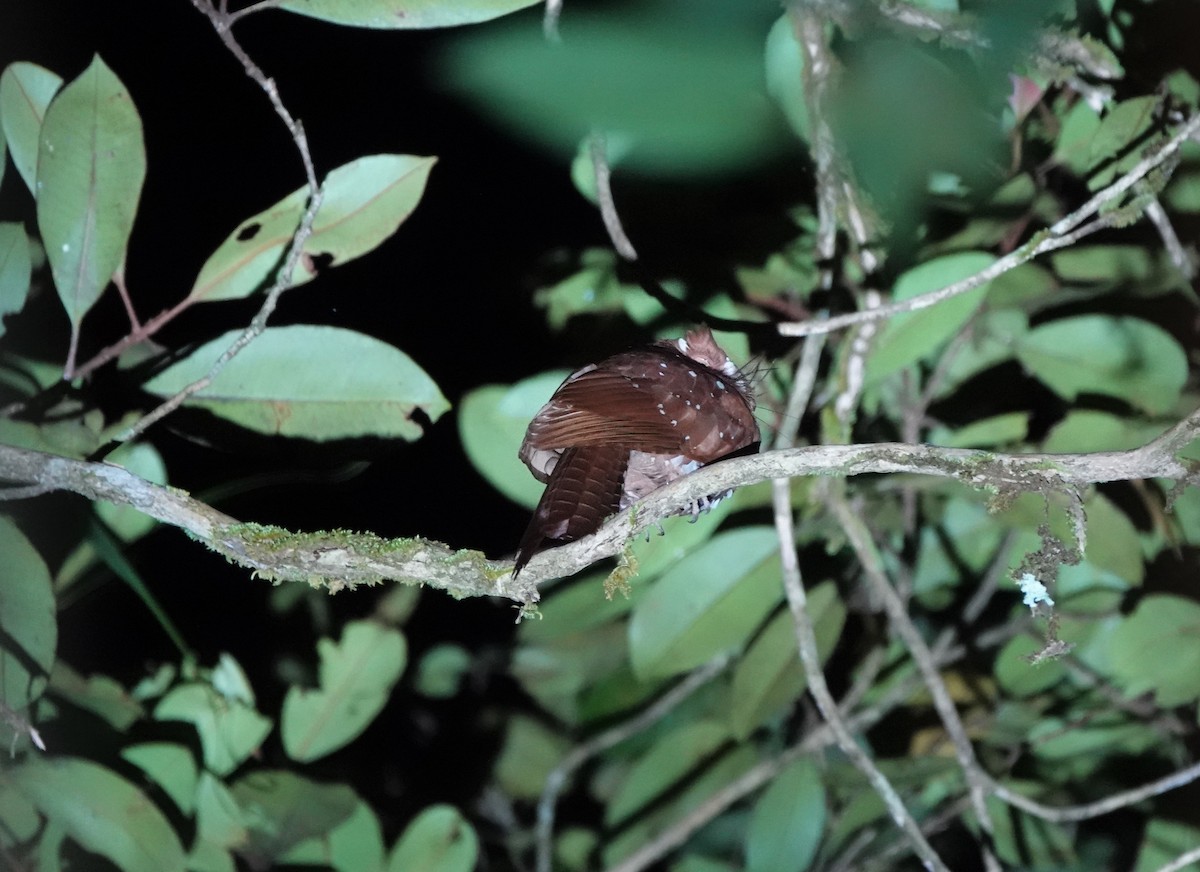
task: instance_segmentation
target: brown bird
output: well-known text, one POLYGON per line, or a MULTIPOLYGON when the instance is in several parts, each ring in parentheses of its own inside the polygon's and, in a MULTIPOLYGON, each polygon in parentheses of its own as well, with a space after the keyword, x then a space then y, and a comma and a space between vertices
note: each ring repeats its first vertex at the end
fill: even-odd
MULTIPOLYGON (((536 552, 551 545, 574 540, 596 531, 606 518, 674 480, 722 458, 756 452, 760 440, 751 385, 718 345, 707 327, 699 327, 677 340, 663 340, 646 347, 621 353, 576 371, 564 381, 529 425, 518 455, 536 477, 547 485, 519 547, 513 574, 518 574, 536 552)), ((712 507, 724 494, 698 501, 687 509, 694 515, 712 507)))

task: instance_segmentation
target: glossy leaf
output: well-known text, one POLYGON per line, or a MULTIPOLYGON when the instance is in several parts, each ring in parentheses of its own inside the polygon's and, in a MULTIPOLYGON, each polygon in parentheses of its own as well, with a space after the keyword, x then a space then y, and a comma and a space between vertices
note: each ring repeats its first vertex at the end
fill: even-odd
POLYGON ((534 138, 569 158, 581 137, 594 129, 627 135, 634 144, 621 165, 647 172, 674 175, 726 171, 764 157, 782 144, 781 129, 775 109, 762 96, 762 32, 749 10, 733 7, 717 15, 713 10, 660 4, 631 11, 611 10, 602 15, 582 13, 563 17, 563 46, 548 44, 539 31, 523 25, 494 29, 460 38, 446 55, 441 74, 449 84, 471 97, 479 107, 519 134, 534 138))
POLYGON ((198 785, 199 773, 190 750, 182 744, 152 741, 142 742, 125 747, 121 752, 122 757, 140 768, 168 795, 180 810, 190 815, 194 809, 195 794, 198 785))
POLYGON ((342 25, 384 29, 419 29, 458 26, 486 21, 535 4, 538 0, 456 0, 449 2, 442 0, 284 0, 278 8, 342 25))
MULTIPOLYGON (((298 325, 267 329, 224 368, 210 386, 193 395, 184 405, 200 408, 258 432, 320 441, 361 436, 396 437, 414 440, 422 436, 422 426, 411 417, 418 408, 435 422, 450 406, 429 376, 406 353, 369 336, 342 328, 298 325)), ((150 380, 144 388, 161 396, 170 396, 206 375, 214 362, 242 332, 236 329, 210 341, 150 380)))
POLYGON ((756 802, 746 838, 746 872, 802 872, 810 867, 819 847, 826 816, 826 795, 820 772, 810 759, 801 759, 779 774, 756 802))
MULTIPOLYGON (((904 312, 889 320, 874 341, 867 365, 868 379, 878 380, 915 362, 932 357, 942 344, 959 331, 980 306, 989 289, 985 285, 942 301, 933 306, 913 312, 904 312)), ((995 259, 992 255, 981 252, 962 252, 930 260, 911 269, 898 278, 893 289, 892 299, 898 302, 942 288, 975 274, 990 265, 995 259)))
POLYGON ((528 378, 511 385, 486 385, 468 392, 462 399, 458 417, 459 435, 468 458, 479 473, 508 498, 530 510, 535 507, 544 488, 518 457, 518 451, 529 423, 569 373, 564 370, 554 370, 528 378))
POLYGON ((727 726, 717 721, 699 721, 686 724, 662 736, 648 751, 641 755, 623 780, 620 787, 606 807, 605 822, 610 825, 618 824, 662 794, 669 788, 705 761, 729 739, 727 726))
POLYGON ((635 608, 629 627, 630 654, 634 672, 643 678, 672 675, 689 670, 721 652, 743 644, 751 632, 782 597, 775 530, 768 527, 747 527, 719 535, 665 571, 635 608))
POLYGON ((390 856, 387 867, 388 872, 474 872, 479 852, 479 841, 474 829, 455 807, 448 805, 434 805, 425 809, 406 826, 390 856))
POLYGON ((60 659, 54 665, 50 678, 50 683, 55 695, 101 718, 119 732, 123 732, 146 714, 143 706, 120 684, 106 675, 92 675, 85 678, 60 659))
POLYGON ((568 740, 538 720, 522 714, 516 714, 508 718, 503 743, 494 768, 494 777, 506 794, 519 799, 534 799, 540 796, 547 776, 562 760, 570 748, 568 740))
POLYGON ((236 872, 236 867, 230 849, 246 844, 249 839, 248 823, 255 818, 255 811, 243 811, 226 785, 209 773, 202 771, 199 776, 195 805, 196 836, 189 857, 189 868, 202 872, 236 872))
POLYGON ((419 663, 415 680, 415 689, 421 694, 432 698, 447 699, 456 695, 463 679, 473 663, 470 653, 462 646, 450 643, 445 643, 434 646, 425 652, 419 663))
POLYGON ((1159 706, 1170 707, 1194 701, 1200 694, 1200 605, 1192 600, 1165 594, 1153 594, 1144 598, 1113 634, 1111 641, 1111 665, 1114 677, 1127 696, 1131 697, 1152 690, 1159 706))
MULTIPOLYGON (((25 714, 28 704, 42 695, 54 663, 57 644, 57 611, 48 568, 33 545, 10 518, 0 515, 0 613, 0 701, 11 710, 25 714)), ((4 734, 11 732, 6 726, 4 734)))
POLYGON ((1137 448, 1151 441, 1164 431, 1165 426, 1094 410, 1078 409, 1071 411, 1051 429, 1042 445, 1043 450, 1050 453, 1086 453, 1102 451, 1119 451, 1137 448))
POLYGON ((1018 635, 1009 640, 1000 651, 995 662, 994 671, 997 681, 1007 694, 1017 697, 1031 696, 1057 686, 1067 673, 1066 667, 1061 660, 1052 659, 1037 663, 1031 663, 1029 657, 1044 647, 1044 642, 1027 635, 1018 635))
POLYGON ((984 310, 976 319, 965 342, 957 347, 952 357, 946 364, 937 386, 936 397, 947 397, 970 379, 1012 358, 1014 354, 1013 347, 1017 339, 1028 330, 1028 318, 1021 312, 1010 310, 984 310))
MULTIPOLYGON (((331 171, 323 183, 324 198, 303 251, 308 257, 300 258, 290 284, 295 287, 316 277, 318 268, 312 258, 329 257, 329 266, 336 266, 371 251, 393 234, 418 205, 436 158, 393 154, 380 154, 360 158, 331 171)), ((205 262, 188 297, 191 301, 202 302, 242 298, 266 287, 279 265, 300 221, 308 196, 308 187, 300 188, 265 211, 245 220, 205 262)))
POLYGON ((36 757, 11 770, 6 774, 48 820, 64 829, 68 836, 88 851, 103 856, 125 872, 183 872, 185 865, 184 851, 176 834, 163 814, 140 789, 110 770, 91 761, 69 757, 36 757))
POLYGON ((639 815, 618 833, 604 840, 601 852, 605 868, 612 866, 655 837, 669 824, 680 819, 724 789, 758 762, 756 751, 748 745, 739 745, 722 754, 693 778, 689 778, 677 793, 672 791, 669 800, 648 813, 639 815))
POLYGON ((27 62, 16 62, 9 65, 0 76, 0 122, 14 164, 29 190, 36 195, 38 153, 41 130, 47 108, 63 84, 61 77, 39 65, 27 62))
MULTIPOLYGON (((744 740, 764 722, 794 704, 807 685, 807 679, 799 658, 794 624, 790 610, 785 608, 774 617, 759 634, 738 663, 733 676, 730 718, 735 737, 744 740)), ((815 628, 819 653, 823 664, 837 644, 845 621, 846 609, 838 596, 834 583, 826 580, 807 593, 808 611, 815 628)))
POLYGON ((972 422, 960 428, 936 427, 931 430, 927 440, 931 444, 955 448, 991 448, 1021 442, 1026 438, 1030 416, 1030 412, 1011 412, 972 422))
POLYGON ((1073 400, 1081 393, 1094 393, 1116 397, 1152 414, 1164 413, 1176 403, 1187 376, 1187 360, 1183 350, 1171 335, 1156 325, 1136 318, 1101 315, 1081 315, 1047 322, 1035 328, 1019 341, 1017 352, 1022 364, 1064 399, 1073 400))
POLYGON ((398 631, 371 621, 355 621, 345 626, 340 642, 322 638, 317 644, 320 660, 319 687, 315 689, 290 688, 284 701, 281 718, 282 737, 285 750, 291 759, 307 762, 320 758, 352 741, 372 722, 386 703, 405 666, 407 650, 404 637, 398 631))
POLYGON ((231 785, 231 794, 242 811, 248 837, 247 841, 235 847, 252 868, 271 868, 289 851, 306 840, 331 833, 353 814, 358 802, 353 790, 344 785, 320 783, 286 770, 255 770, 231 785))
POLYGON ((349 817, 325 834, 311 838, 296 845, 281 857, 281 865, 307 865, 333 868, 337 872, 383 872, 386 856, 381 826, 377 816, 367 804, 360 799, 349 817))
POLYGON ((37 219, 54 281, 75 333, 84 315, 95 303, 124 259, 146 173, 146 156, 140 117, 124 85, 98 56, 79 77, 62 88, 47 109, 41 131, 37 170, 37 219))
POLYGON ((223 698, 208 684, 190 683, 175 687, 159 702, 154 711, 155 719, 185 721, 194 725, 200 740, 205 766, 217 775, 227 775, 257 751, 271 730, 272 722, 247 705, 223 698))
MULTIPOLYGON (((1200 827, 1180 821, 1157 817, 1149 821, 1142 836, 1141 844, 1133 872, 1158 872, 1184 853, 1194 850, 1200 843, 1200 827)), ((1183 869, 1194 870, 1194 863, 1183 869)))
POLYGON ((4 317, 21 310, 24 306, 30 290, 31 268, 30 245, 23 226, 16 222, 0 222, 0 338, 4 335, 5 330, 4 317))
POLYGON ((807 99, 805 90, 803 54, 793 30, 791 17, 784 13, 772 26, 767 37, 764 54, 768 92, 779 106, 793 132, 804 142, 810 138, 807 99))

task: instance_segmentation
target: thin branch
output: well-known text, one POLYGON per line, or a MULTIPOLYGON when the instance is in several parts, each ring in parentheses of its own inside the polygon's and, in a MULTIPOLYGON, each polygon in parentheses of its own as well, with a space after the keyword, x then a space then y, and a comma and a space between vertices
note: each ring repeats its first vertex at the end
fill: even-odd
POLYGON ((214 362, 205 376, 188 385, 140 419, 118 436, 118 441, 131 441, 158 421, 179 407, 187 398, 208 387, 230 360, 261 335, 283 292, 292 286, 294 272, 303 254, 303 246, 311 234, 314 221, 321 204, 323 193, 319 185, 302 125, 290 113, 280 98, 275 82, 264 74, 233 36, 232 25, 236 18, 207 0, 192 0, 193 5, 208 18, 225 46, 241 64, 246 73, 263 91, 290 134, 301 159, 309 191, 308 202, 275 279, 257 313, 242 333, 214 362))
POLYGON ((788 602, 792 613, 799 652, 809 690, 842 751, 856 768, 860 770, 884 803, 893 819, 928 870, 948 869, 922 833, 920 827, 891 783, 857 742, 839 711, 824 678, 813 624, 807 610, 806 598, 795 548, 795 530, 791 507, 790 482, 786 479, 775 479, 772 483, 772 495, 777 534, 779 538, 783 580, 788 602))
POLYGON ((839 330, 852 325, 889 318, 899 313, 920 310, 983 285, 1002 274, 1042 254, 1071 245, 1084 236, 1110 225, 1105 218, 1082 227, 1083 222, 1107 206, 1114 203, 1143 178, 1172 158, 1186 140, 1200 131, 1200 112, 1187 120, 1174 136, 1113 183, 1096 194, 1084 204, 1027 242, 974 275, 940 289, 866 311, 855 312, 818 321, 788 322, 777 325, 780 334, 787 336, 803 336, 839 330))
MULTIPOLYGON (((903 642, 921 675, 953 747, 967 783, 971 803, 981 828, 989 840, 995 829, 985 800, 990 779, 977 760, 974 749, 934 660, 933 655, 917 628, 908 615, 906 607, 888 580, 880 556, 860 516, 854 512, 841 494, 830 494, 826 501, 855 553, 871 588, 883 604, 891 626, 903 642)), ((983 846, 985 865, 991 868, 1000 869, 988 843, 983 846)))
POLYGON ((1028 798, 1000 783, 993 781, 990 788, 994 795, 1009 804, 1039 818, 1054 823, 1078 822, 1098 817, 1188 784, 1200 778, 1200 762, 1139 787, 1115 794, 1094 802, 1081 805, 1060 807, 1049 806, 1028 798))
POLYGON ((632 262, 639 258, 636 250, 626 234, 616 208, 611 188, 611 170, 608 161, 606 136, 601 132, 593 132, 589 138, 589 150, 591 155, 596 188, 597 200, 605 228, 618 254, 624 259, 632 262))
POLYGON ((1192 258, 1181 242, 1166 212, 1157 196, 1151 196, 1145 208, 1146 215, 1154 225, 1172 262, 1184 278, 1190 282, 1196 275, 1196 265, 1192 258))
POLYGON ((561 36, 559 30, 559 21, 562 9, 562 0, 545 0, 545 6, 543 20, 543 31, 545 39, 549 42, 556 44, 561 42, 561 36))
POLYGON ((1178 856, 1171 861, 1159 868, 1156 872, 1177 872, 1200 860, 1200 847, 1196 847, 1178 856))
POLYGON ((721 656, 696 669, 649 707, 632 718, 601 733, 573 749, 546 778, 538 808, 536 834, 538 872, 551 872, 553 851, 553 832, 557 798, 573 774, 586 763, 614 746, 647 729, 672 711, 698 689, 712 680, 724 670, 730 661, 729 656, 721 656))

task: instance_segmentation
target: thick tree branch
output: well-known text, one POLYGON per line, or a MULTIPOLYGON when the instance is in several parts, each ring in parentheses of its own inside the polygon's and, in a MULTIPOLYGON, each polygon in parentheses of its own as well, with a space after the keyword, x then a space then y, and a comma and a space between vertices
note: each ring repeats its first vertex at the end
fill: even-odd
POLYGON ((1196 412, 1144 447, 1128 451, 1085 454, 1007 454, 923 445, 888 443, 804 447, 720 462, 683 477, 608 521, 595 535, 536 555, 516 582, 509 577, 511 563, 488 559, 477 551, 453 551, 442 544, 418 538, 394 540, 343 531, 299 533, 239 521, 175 489, 153 484, 115 465, 82 461, 0 444, 0 479, 130 505, 149 516, 182 529, 231 560, 273 581, 306 581, 335 589, 389 579, 438 587, 458 597, 490 595, 506 597, 522 603, 536 601, 539 581, 570 575, 603 558, 620 553, 629 538, 654 526, 657 520, 709 494, 772 479, 811 475, 848 476, 870 473, 906 473, 949 477, 978 489, 1053 492, 1094 483, 1162 477, 1191 483, 1197 475, 1193 466, 1175 454, 1200 435, 1200 412, 1196 412))

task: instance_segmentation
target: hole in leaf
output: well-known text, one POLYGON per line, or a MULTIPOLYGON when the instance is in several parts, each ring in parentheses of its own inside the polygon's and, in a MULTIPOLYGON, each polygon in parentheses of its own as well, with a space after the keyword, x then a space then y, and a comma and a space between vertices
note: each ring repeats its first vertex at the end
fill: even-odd
POLYGON ((255 222, 245 226, 239 230, 236 237, 238 241, 247 241, 252 239, 258 234, 261 229, 261 223, 255 222))
POLYGON ((320 252, 309 256, 310 264, 313 272, 320 272, 333 264, 335 258, 333 254, 328 252, 320 252))

